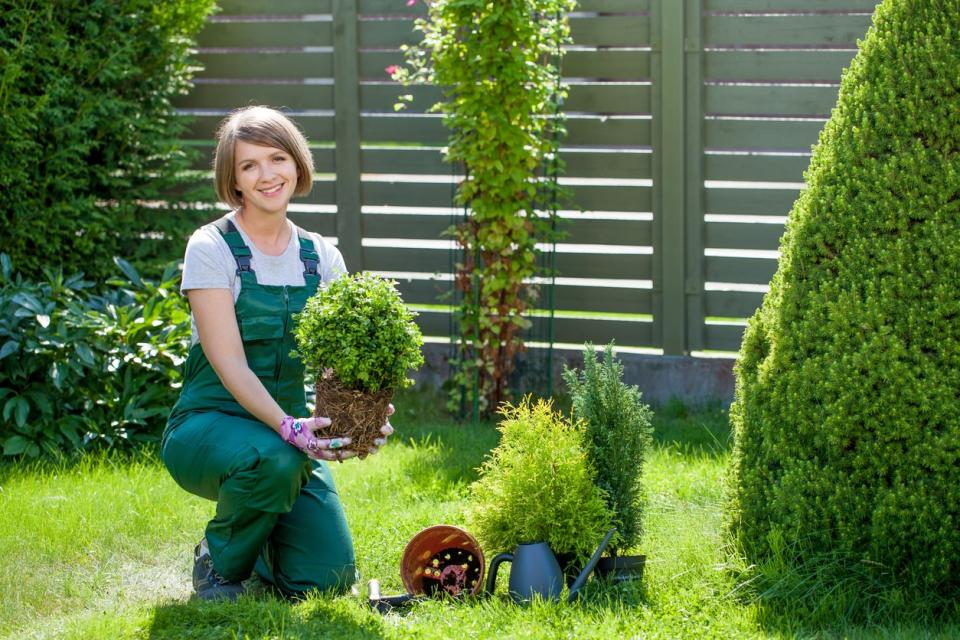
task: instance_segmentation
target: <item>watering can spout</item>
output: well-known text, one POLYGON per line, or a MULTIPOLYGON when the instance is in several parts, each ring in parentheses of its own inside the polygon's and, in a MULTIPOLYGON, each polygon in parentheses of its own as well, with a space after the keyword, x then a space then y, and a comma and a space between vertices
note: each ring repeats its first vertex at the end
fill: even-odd
POLYGON ((568 603, 574 602, 579 596, 579 592, 595 568, 603 552, 616 532, 616 528, 611 528, 606 534, 600 544, 591 557, 573 584, 570 588, 568 596, 568 603))

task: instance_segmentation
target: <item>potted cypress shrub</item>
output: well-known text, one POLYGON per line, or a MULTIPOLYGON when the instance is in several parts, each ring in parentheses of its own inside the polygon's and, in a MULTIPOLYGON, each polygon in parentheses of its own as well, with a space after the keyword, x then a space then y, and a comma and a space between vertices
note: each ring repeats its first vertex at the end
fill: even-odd
POLYGON ((596 472, 595 480, 613 514, 613 522, 619 532, 609 545, 610 557, 601 559, 597 567, 598 575, 617 581, 638 579, 642 574, 645 555, 622 555, 637 545, 641 537, 644 500, 642 484, 642 469, 651 441, 652 410, 641 401, 641 394, 636 386, 628 386, 623 381, 623 364, 613 356, 613 342, 605 347, 601 359, 591 344, 584 345, 584 366, 580 372, 565 368, 563 377, 570 390, 572 401, 572 418, 585 424, 587 453, 596 472))
POLYGON ((330 417, 335 435, 351 437, 351 447, 362 455, 371 450, 387 417, 388 406, 395 391, 414 383, 407 375, 409 370, 418 368, 423 364, 421 332, 413 319, 416 314, 404 305, 394 282, 375 275, 362 273, 342 277, 321 289, 308 300, 303 310, 297 317, 297 325, 294 331, 298 355, 304 363, 306 370, 315 376, 316 402, 315 415, 330 417))
POLYGON ((528 396, 518 406, 504 405, 500 412, 503 418, 498 427, 501 434, 500 442, 480 468, 480 478, 471 485, 471 499, 466 516, 470 530, 475 533, 485 552, 489 554, 512 551, 520 544, 547 542, 556 555, 570 554, 584 564, 611 525, 612 514, 606 505, 602 492, 594 481, 594 473, 588 457, 583 426, 570 421, 552 407, 552 402, 541 399, 534 402, 528 396))

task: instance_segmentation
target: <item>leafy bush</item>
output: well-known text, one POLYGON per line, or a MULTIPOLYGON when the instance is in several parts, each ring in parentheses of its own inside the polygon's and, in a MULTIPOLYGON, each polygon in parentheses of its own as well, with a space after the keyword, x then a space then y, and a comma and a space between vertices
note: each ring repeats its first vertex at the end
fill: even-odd
POLYGON ((584 346, 584 369, 579 372, 565 368, 563 376, 572 396, 572 418, 585 423, 588 455, 596 470, 596 483, 604 491, 606 502, 614 515, 612 520, 619 531, 609 547, 615 552, 633 547, 640 541, 644 502, 642 475, 645 456, 651 442, 652 410, 641 401, 641 394, 637 386, 628 386, 622 380, 623 364, 613 356, 613 343, 607 345, 600 361, 591 343, 584 346))
POLYGON ((504 405, 500 412, 503 418, 498 427, 501 434, 500 442, 480 468, 480 478, 471 485, 471 499, 467 517, 468 525, 486 551, 493 553, 511 551, 520 543, 546 541, 556 554, 573 554, 581 562, 586 561, 611 526, 612 514, 606 505, 603 493, 594 482, 594 472, 587 454, 584 426, 570 422, 553 409, 551 402, 540 399, 534 405, 528 396, 519 406, 504 405))
POLYGON ((126 261, 116 260, 128 279, 110 281, 111 288, 103 295, 90 294, 91 283, 77 275, 65 278, 59 273, 48 272, 44 282, 35 282, 13 273, 10 260, 4 253, 0 258, 0 405, 2 409, 0 440, 5 455, 52 453, 101 445, 119 447, 158 439, 179 391, 180 365, 185 358, 190 338, 189 313, 183 298, 176 293, 179 276, 175 265, 169 266, 160 284, 144 281, 126 261))
POLYGON ((47 264, 82 265, 87 276, 99 284, 114 272, 111 256, 120 255, 132 260, 146 259, 165 251, 172 257, 181 250, 187 235, 196 221, 189 215, 148 208, 144 203, 157 200, 179 182, 190 162, 177 140, 184 122, 175 116, 170 100, 187 89, 192 70, 188 56, 191 38, 202 26, 214 0, 73 0, 59 1, 12 0, 3 4, 0 32, 0 180, 0 225, 4 230, 0 245, 26 277, 40 279, 47 264), (167 243, 142 237, 149 231, 152 238, 167 236, 167 243))
POLYGON ((842 80, 838 104, 820 137, 805 177, 808 187, 794 204, 781 245, 780 265, 761 307, 748 324, 736 369, 737 389, 731 416, 735 435, 729 515, 729 528, 751 564, 774 559, 793 569, 823 553, 887 580, 910 597, 924 591, 956 594, 960 583, 960 463, 960 288, 960 121, 957 108, 957 71, 960 67, 960 13, 956 2, 886 0, 877 8, 872 27, 842 80))
POLYGON ((332 369, 338 381, 347 388, 373 393, 385 389, 405 388, 414 382, 406 376, 409 370, 418 368, 423 364, 421 332, 413 319, 416 314, 406 307, 392 281, 370 274, 362 273, 339 278, 319 291, 309 299, 302 313, 298 315, 295 331, 299 354, 309 374, 318 375, 328 368, 332 369))

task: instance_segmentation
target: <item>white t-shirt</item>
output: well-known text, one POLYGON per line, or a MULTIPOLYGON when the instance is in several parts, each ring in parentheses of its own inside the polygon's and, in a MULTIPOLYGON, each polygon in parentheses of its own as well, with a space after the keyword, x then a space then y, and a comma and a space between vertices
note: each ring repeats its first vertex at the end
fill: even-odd
MULTIPOLYGON (((238 298, 242 282, 236 274, 237 265, 229 247, 217 228, 212 224, 207 224, 195 231, 188 242, 185 254, 180 291, 184 293, 191 289, 231 289, 234 301, 238 298)), ((250 264, 259 284, 274 285, 303 286, 305 282, 303 274, 304 266, 300 258, 299 241, 297 227, 288 220, 287 224, 291 230, 290 241, 282 255, 272 256, 262 253, 235 221, 235 211, 227 216, 235 225, 252 254, 250 264)), ((317 270, 323 284, 331 282, 347 271, 344 262, 338 249, 315 232, 309 232, 319 257, 317 270)), ((192 340, 191 346, 197 343, 199 339, 195 320, 191 311, 192 340)))

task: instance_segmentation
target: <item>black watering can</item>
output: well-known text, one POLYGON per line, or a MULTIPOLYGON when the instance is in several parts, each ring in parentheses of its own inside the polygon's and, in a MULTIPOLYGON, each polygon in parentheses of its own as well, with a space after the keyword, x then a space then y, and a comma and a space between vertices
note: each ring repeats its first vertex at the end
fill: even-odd
MULTIPOLYGON (((509 580, 509 592, 515 602, 528 601, 536 595, 548 600, 558 600, 564 583, 563 574, 556 557, 546 542, 537 542, 528 544, 520 544, 514 553, 502 553, 497 555, 490 564, 486 587, 487 593, 493 593, 498 569, 502 562, 507 561, 513 562, 509 580)), ((590 576, 610 540, 616 531, 615 527, 608 532, 571 587, 568 596, 568 602, 572 602, 578 598, 580 589, 590 576)))

